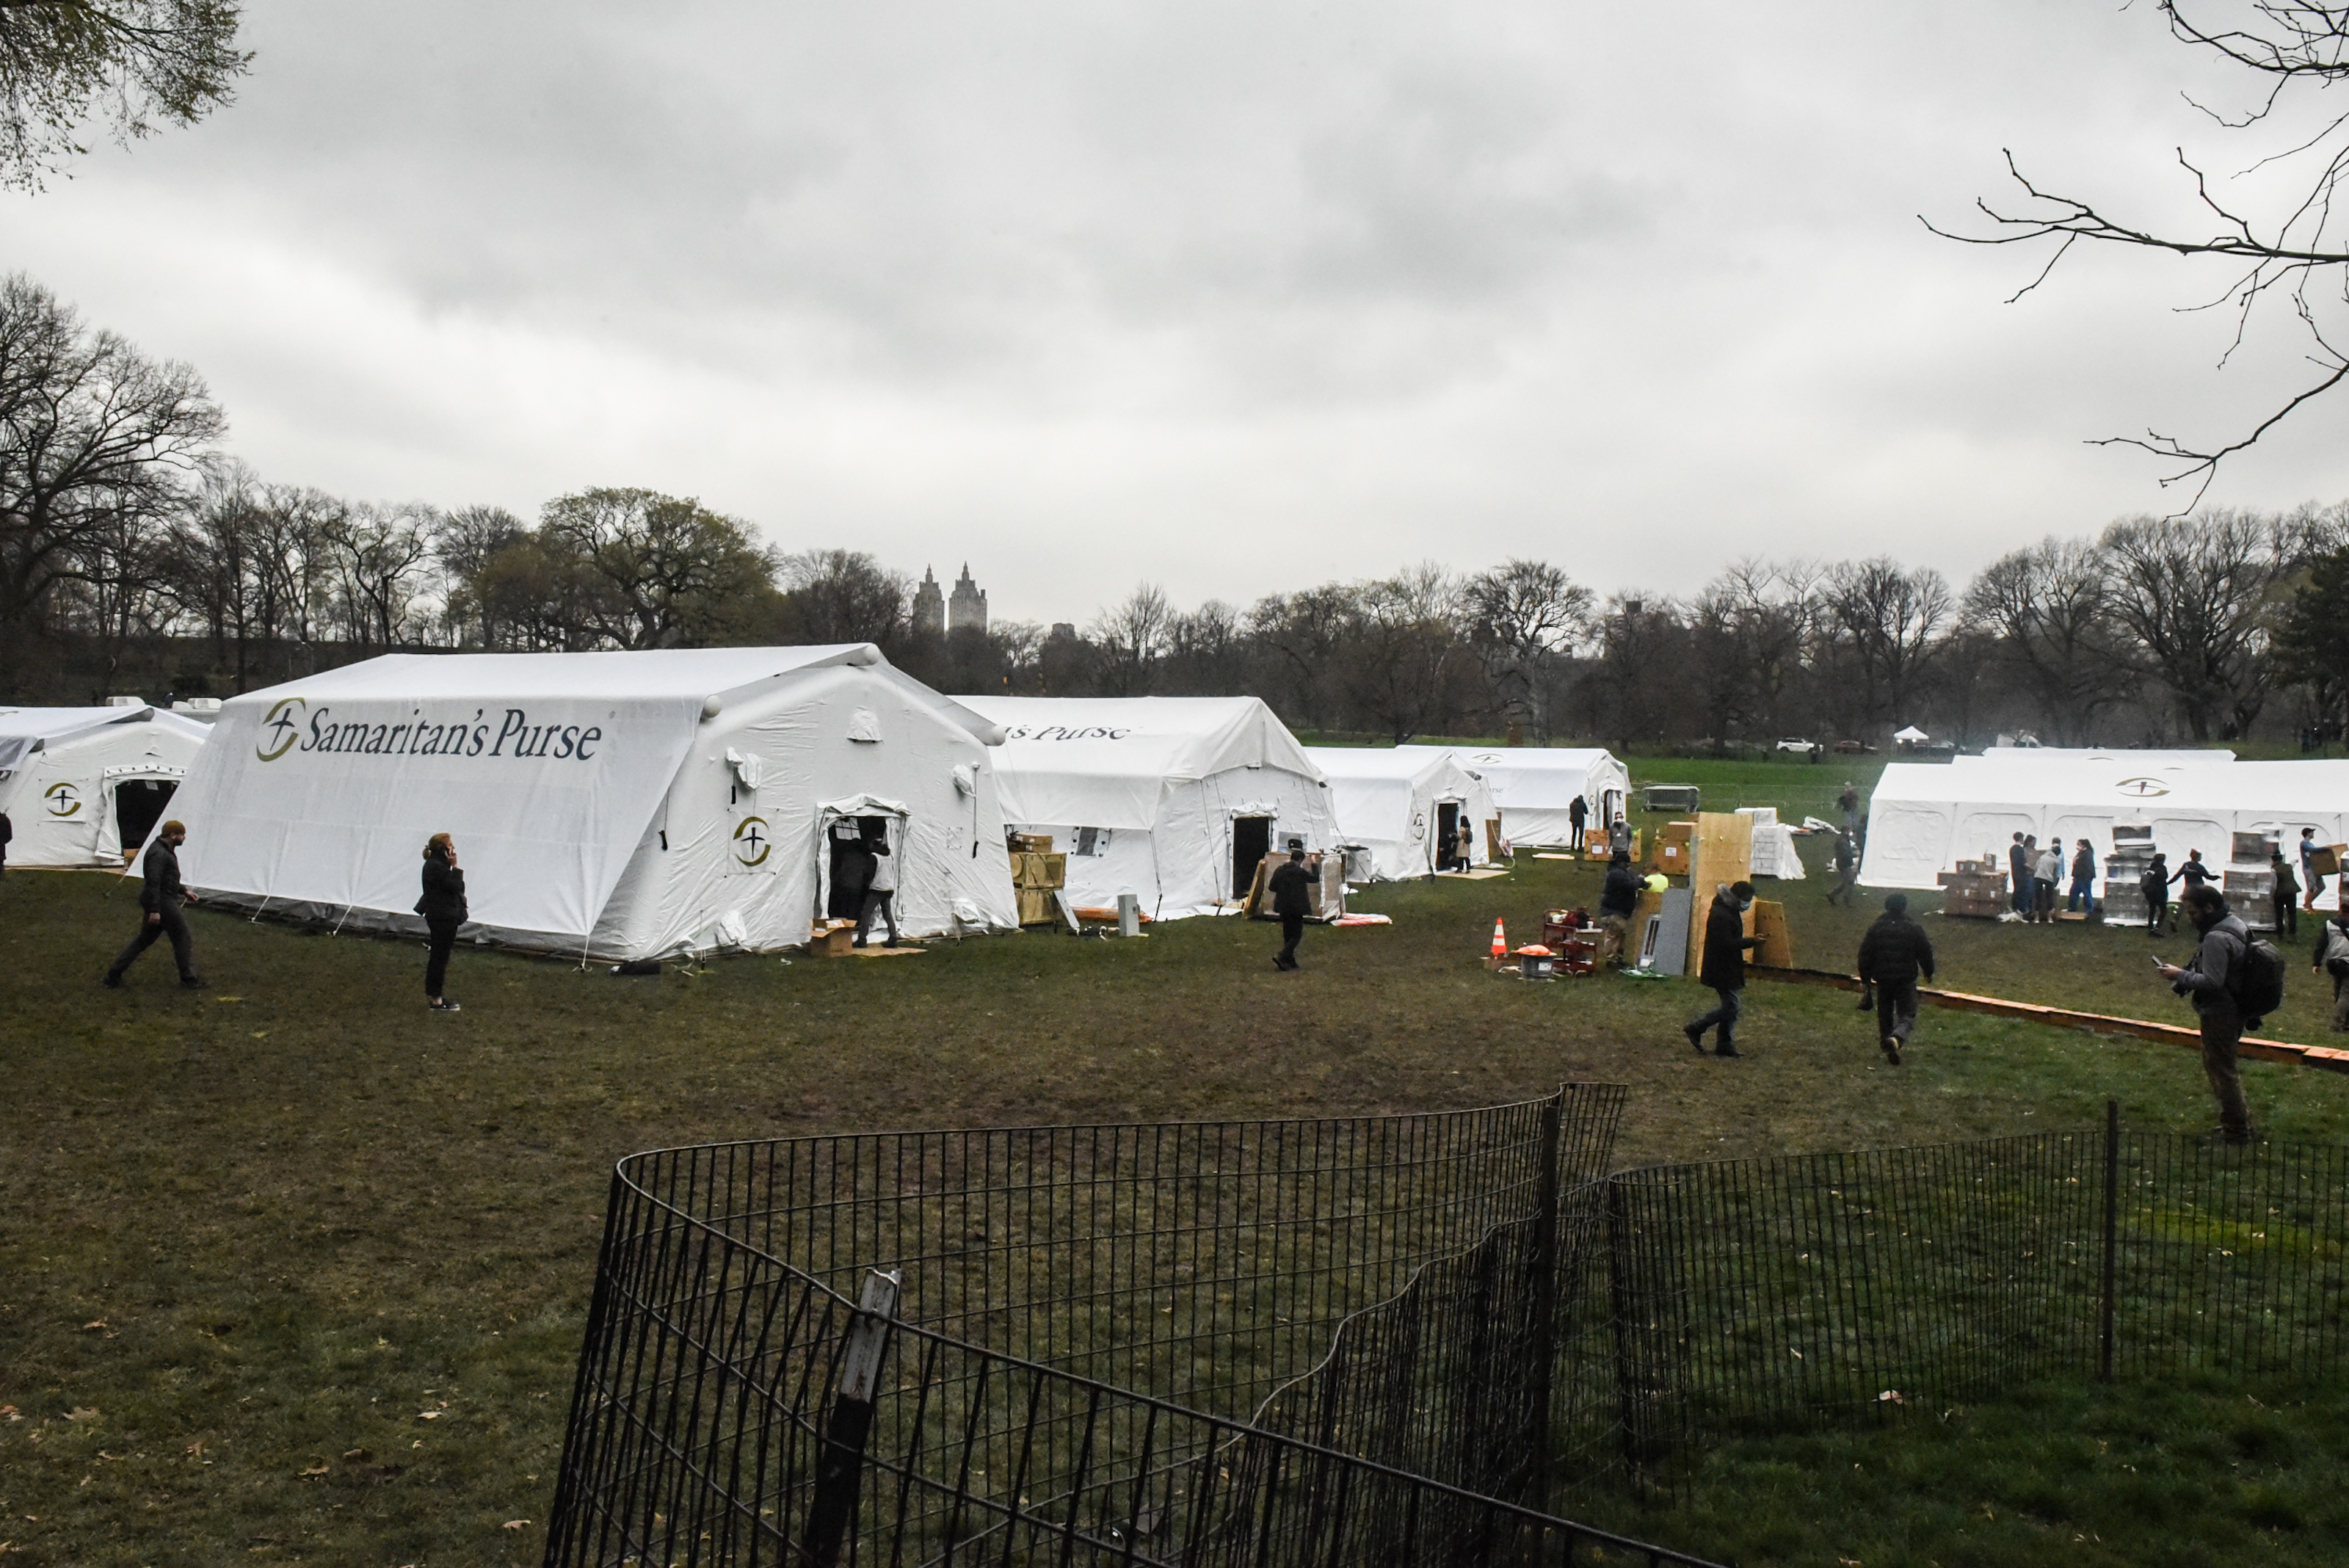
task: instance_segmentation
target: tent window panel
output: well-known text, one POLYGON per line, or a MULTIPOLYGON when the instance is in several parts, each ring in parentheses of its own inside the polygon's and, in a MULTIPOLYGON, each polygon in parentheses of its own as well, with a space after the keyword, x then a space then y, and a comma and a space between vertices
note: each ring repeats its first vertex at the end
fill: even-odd
POLYGON ((1088 826, 1079 826, 1074 829, 1069 852, 1079 857, 1097 857, 1107 853, 1112 836, 1111 829, 1088 826))

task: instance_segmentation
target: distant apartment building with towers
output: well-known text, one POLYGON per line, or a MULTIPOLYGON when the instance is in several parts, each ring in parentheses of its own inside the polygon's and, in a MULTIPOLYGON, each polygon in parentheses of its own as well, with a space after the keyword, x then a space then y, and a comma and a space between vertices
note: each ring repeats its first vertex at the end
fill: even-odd
POLYGON ((965 562, 960 576, 949 594, 943 592, 931 568, 926 567, 924 579, 914 593, 913 619, 916 629, 937 635, 967 628, 984 634, 988 627, 988 593, 976 585, 965 562))

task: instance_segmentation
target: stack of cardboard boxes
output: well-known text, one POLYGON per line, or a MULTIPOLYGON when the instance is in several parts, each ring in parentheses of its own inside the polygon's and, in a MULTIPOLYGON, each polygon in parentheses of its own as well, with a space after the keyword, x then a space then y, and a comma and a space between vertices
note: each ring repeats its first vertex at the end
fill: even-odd
POLYGON ((1053 895, 1066 885, 1066 854, 1053 852, 1051 836, 1048 835, 1015 834, 1009 836, 1009 848, 1020 925, 1025 926, 1054 923, 1058 919, 1053 895))
POLYGON ((2114 923, 2144 924, 2148 914, 2141 883, 2155 853, 2152 826, 2146 824, 2116 824, 2112 830, 2112 845, 2103 863, 2104 894, 2101 901, 2106 919, 2114 923))
POLYGON ((2010 888, 2003 864, 1993 854, 1978 860, 1959 860, 1954 870, 1939 873, 1937 879, 1945 890, 1942 910, 1944 916, 1994 919, 2011 909, 2010 888))

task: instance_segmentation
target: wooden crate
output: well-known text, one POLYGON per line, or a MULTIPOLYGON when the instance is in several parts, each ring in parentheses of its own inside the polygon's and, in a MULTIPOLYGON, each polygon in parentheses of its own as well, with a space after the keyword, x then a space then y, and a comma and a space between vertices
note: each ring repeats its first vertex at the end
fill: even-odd
POLYGON ((1041 925, 1057 923, 1059 917, 1053 900, 1053 889, 1024 887, 1016 889, 1019 922, 1023 926, 1041 925))
POLYGON ((1748 913, 1748 934, 1761 938, 1761 944, 1752 951, 1752 961, 1763 967, 1786 969, 1794 967, 1791 936, 1783 902, 1757 899, 1748 913))
POLYGON ((1009 836, 1009 849, 1015 853, 1049 854, 1052 852, 1053 840, 1050 835, 1014 834, 1009 836))

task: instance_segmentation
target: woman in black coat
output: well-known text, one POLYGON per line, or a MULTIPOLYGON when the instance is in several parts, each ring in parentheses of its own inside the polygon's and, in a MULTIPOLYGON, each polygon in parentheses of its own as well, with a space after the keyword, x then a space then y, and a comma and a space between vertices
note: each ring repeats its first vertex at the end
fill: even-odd
POLYGON ((425 985, 429 1006, 435 1011, 460 1011, 459 1004, 443 997, 448 961, 460 927, 469 916, 464 879, 450 834, 435 834, 426 846, 421 877, 422 893, 415 911, 425 918, 430 936, 425 985))

